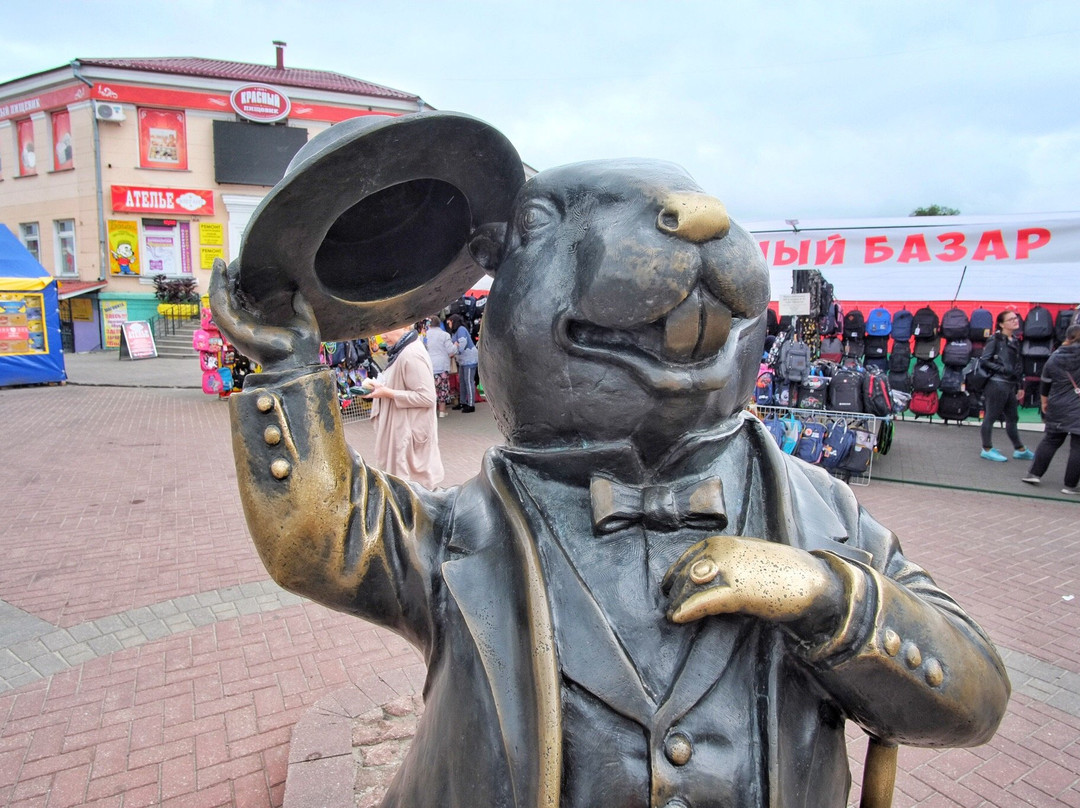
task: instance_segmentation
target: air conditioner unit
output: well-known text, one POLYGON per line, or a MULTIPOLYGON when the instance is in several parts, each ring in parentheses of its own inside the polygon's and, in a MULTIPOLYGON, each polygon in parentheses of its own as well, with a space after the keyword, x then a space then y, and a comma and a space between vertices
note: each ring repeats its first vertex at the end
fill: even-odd
POLYGON ((95 101, 95 116, 98 120, 109 121, 121 121, 125 120, 125 113, 122 105, 118 104, 99 101, 95 101))

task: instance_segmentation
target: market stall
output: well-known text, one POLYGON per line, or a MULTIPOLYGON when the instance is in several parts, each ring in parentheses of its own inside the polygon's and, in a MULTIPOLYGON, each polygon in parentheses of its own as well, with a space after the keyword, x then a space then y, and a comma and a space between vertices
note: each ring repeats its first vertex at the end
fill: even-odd
POLYGON ((63 382, 67 379, 62 350, 57 282, 27 250, 6 226, 0 224, 0 387, 63 382))

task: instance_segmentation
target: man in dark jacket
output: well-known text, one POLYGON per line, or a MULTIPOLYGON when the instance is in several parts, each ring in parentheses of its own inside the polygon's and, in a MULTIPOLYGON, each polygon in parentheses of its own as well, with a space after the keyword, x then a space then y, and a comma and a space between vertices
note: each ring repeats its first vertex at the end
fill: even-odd
POLYGON ((982 449, 980 456, 984 459, 1004 463, 1008 458, 992 446, 993 425, 999 420, 1004 420, 1007 434, 1014 447, 1013 455, 1015 459, 1033 459, 1034 455, 1021 441, 1017 427, 1018 419, 1018 404, 1023 373, 1019 342, 1014 335, 1021 323, 1019 315, 1012 311, 1003 311, 997 316, 995 332, 987 343, 979 362, 993 373, 984 390, 984 417, 981 427, 982 449))
POLYGON ((1065 473, 1063 493, 1077 495, 1080 482, 1080 324, 1073 324, 1067 329, 1065 342, 1048 360, 1041 379, 1041 402, 1045 424, 1045 434, 1035 453, 1035 459, 1024 482, 1038 485, 1060 445, 1070 436, 1070 451, 1065 473))

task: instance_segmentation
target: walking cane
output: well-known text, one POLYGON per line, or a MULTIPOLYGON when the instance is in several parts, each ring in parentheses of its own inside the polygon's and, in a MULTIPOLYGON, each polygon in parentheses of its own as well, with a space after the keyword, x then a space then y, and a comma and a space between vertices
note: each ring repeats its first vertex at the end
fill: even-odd
POLYGON ((890 808, 895 783, 898 747, 895 743, 886 742, 872 736, 870 736, 864 766, 860 808, 890 808))

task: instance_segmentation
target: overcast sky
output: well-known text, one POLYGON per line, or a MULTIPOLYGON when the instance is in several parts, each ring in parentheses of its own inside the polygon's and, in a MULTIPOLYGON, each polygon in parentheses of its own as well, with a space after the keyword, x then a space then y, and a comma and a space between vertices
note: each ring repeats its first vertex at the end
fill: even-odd
POLYGON ((461 111, 483 118, 507 134, 528 164, 540 169, 585 159, 646 156, 680 163, 739 220, 907 215, 914 207, 938 202, 971 214, 1072 211, 1080 209, 1080 1, 994 2, 748 2, 707 1, 593 2, 418 2, 411 0, 278 2, 46 0, 18 25, 15 2, 0 0, 9 24, 0 27, 0 81, 65 64, 75 57, 194 56, 273 64, 275 38, 287 41, 286 65, 335 71, 418 94, 435 108, 461 111))

